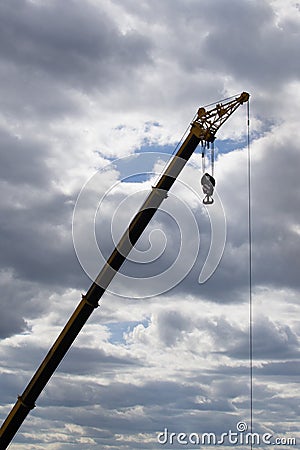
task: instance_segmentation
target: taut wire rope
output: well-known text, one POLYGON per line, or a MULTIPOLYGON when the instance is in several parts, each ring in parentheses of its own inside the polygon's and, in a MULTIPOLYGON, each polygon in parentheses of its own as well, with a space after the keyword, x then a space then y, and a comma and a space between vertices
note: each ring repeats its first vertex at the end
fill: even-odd
MULTIPOLYGON (((248 240, 249 262, 249 373, 250 381, 249 379, 250 387, 250 432, 252 435, 253 429, 253 306, 252 283, 252 208, 251 185, 251 163, 250 140, 250 100, 248 100, 247 105, 247 165, 248 171, 247 175, 248 181, 248 240)), ((251 450, 253 447, 253 443, 251 438, 251 450)))

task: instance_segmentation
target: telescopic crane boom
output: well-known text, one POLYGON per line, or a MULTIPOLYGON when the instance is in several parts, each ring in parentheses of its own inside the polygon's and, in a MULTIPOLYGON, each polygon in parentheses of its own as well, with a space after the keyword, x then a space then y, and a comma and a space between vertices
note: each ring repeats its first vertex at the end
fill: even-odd
POLYGON ((111 281, 122 265, 162 202, 167 196, 168 192, 185 165, 197 147, 199 143, 205 148, 215 141, 215 133, 239 106, 248 101, 249 93, 244 92, 232 100, 218 104, 208 111, 204 108, 199 109, 196 118, 191 124, 190 131, 175 155, 135 216, 95 280, 81 300, 77 307, 38 369, 25 389, 22 395, 18 396, 17 401, 0 429, 0 449, 5 450, 8 446, 28 414, 35 406, 35 402, 86 322, 92 313, 99 305, 98 303, 111 281))

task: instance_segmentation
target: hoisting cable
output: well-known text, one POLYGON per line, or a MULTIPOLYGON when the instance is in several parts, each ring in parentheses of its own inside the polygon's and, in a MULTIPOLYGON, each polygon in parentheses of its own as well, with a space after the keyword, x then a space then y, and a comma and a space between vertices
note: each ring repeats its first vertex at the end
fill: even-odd
POLYGON ((214 142, 212 142, 211 145, 211 174, 213 178, 214 176, 214 165, 215 155, 214 146, 214 142))
POLYGON ((205 148, 202 144, 202 172, 204 175, 205 171, 205 148))
MULTIPOLYGON (((253 429, 253 309, 252 286, 252 223, 251 206, 252 208, 251 199, 251 165, 250 142, 250 99, 247 103, 247 158, 248 174, 247 172, 248 180, 248 231, 249 265, 249 373, 250 381, 249 379, 250 387, 250 432, 252 435, 253 429)), ((250 448, 253 449, 253 443, 251 438, 251 444, 250 448)))

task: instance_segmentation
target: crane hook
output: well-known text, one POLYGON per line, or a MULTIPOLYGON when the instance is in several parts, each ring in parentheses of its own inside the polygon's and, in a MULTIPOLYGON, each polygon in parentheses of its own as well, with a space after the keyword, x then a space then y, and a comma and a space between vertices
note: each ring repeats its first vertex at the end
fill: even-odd
POLYGON ((207 173, 206 173, 202 176, 201 181, 202 188, 204 195, 205 193, 205 198, 203 199, 203 203, 206 204, 212 204, 214 201, 212 197, 215 185, 215 180, 213 176, 207 173))

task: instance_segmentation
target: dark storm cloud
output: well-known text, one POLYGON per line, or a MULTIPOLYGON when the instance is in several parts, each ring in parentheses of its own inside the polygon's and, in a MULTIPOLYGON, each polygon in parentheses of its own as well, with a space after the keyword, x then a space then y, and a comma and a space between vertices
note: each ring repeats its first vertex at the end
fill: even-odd
POLYGON ((163 344, 167 346, 171 346, 175 344, 182 336, 182 331, 191 331, 192 327, 192 322, 179 311, 173 311, 162 311, 159 315, 157 321, 158 331, 159 337, 163 344))
POLYGON ((3 372, 1 372, 0 377, 0 385, 1 399, 6 402, 8 403, 12 403, 16 398, 16 393, 19 392, 20 388, 24 383, 25 378, 23 374, 12 374, 8 372, 7 373, 3 372))
POLYGON ((1 192, 0 245, 0 268, 1 302, 3 309, 0 319, 0 333, 3 338, 28 329, 26 320, 36 316, 47 308, 49 296, 55 292, 60 291, 60 286, 80 287, 88 282, 76 259, 71 234, 72 199, 58 191, 49 189, 50 183, 50 174, 44 163, 42 150, 34 145, 31 141, 10 137, 6 137, 3 148, 1 172, 2 172, 1 192))
MULTIPOLYGON (((53 306, 49 298, 55 294, 63 297, 64 289, 59 285, 58 274, 52 284, 45 276, 45 286, 41 286, 44 275, 42 272, 34 274, 34 276, 41 275, 38 283, 25 280, 12 275, 7 282, 0 280, 1 295, 0 299, 3 310, 0 319, 0 338, 3 339, 15 335, 31 332, 32 328, 29 323, 34 319, 44 314, 49 310, 53 310, 53 306)), ((73 300, 73 307, 75 307, 80 300, 80 295, 75 294, 73 300)), ((86 279, 80 283, 81 273, 79 270, 79 281, 80 287, 89 285, 86 279)), ((25 271, 21 275, 29 275, 25 271)), ((76 279, 73 283, 76 284, 76 279)), ((65 316, 65 321, 68 319, 65 316)), ((65 279, 63 285, 65 285, 65 279)))
MULTIPOLYGON (((288 325, 282 325, 271 321, 266 317, 264 318, 256 318, 253 328, 253 358, 257 360, 263 359, 276 360, 284 360, 292 358, 299 359, 300 355, 299 350, 299 344, 297 336, 288 325)), ((208 328, 215 331, 216 344, 220 349, 225 343, 228 349, 224 352, 232 358, 245 359, 249 359, 249 331, 245 331, 234 329, 227 321, 223 321, 215 327, 213 325, 208 328)))
MULTIPOLYGON (((20 198, 19 203, 22 204, 22 189, 20 185, 34 186, 36 188, 45 189, 49 181, 49 169, 46 164, 45 159, 50 155, 50 148, 44 140, 39 141, 37 138, 32 138, 18 136, 18 128, 15 129, 15 134, 8 132, 5 128, 0 128, 0 174, 1 180, 19 187, 20 198)), ((2 201, 6 191, 2 189, 2 201)))
MULTIPOLYGON (((110 354, 102 349, 98 349, 85 347, 78 347, 74 346, 68 353, 58 369, 58 373, 77 375, 102 375, 106 373, 110 374, 113 371, 123 366, 141 366, 143 363, 133 356, 128 354, 123 357, 110 354)), ((3 368, 8 368, 13 365, 15 369, 29 372, 33 372, 46 354, 47 348, 36 345, 23 344, 22 349, 22 356, 19 355, 19 348, 10 348, 6 351, 1 350, 0 354, 3 368)))
MULTIPOLYGON (((171 54, 181 70, 185 70, 188 75, 199 73, 199 87, 202 78, 206 78, 206 74, 213 73, 216 78, 218 74, 224 76, 230 74, 239 86, 242 82, 256 90, 261 89, 265 91, 256 93, 263 95, 282 85, 282 80, 289 81, 298 79, 300 69, 298 51, 300 41, 296 26, 296 20, 293 24, 290 18, 280 17, 276 10, 276 6, 267 0, 244 1, 235 0, 228 2, 218 0, 213 2, 206 0, 200 3, 195 0, 184 2, 177 0, 170 2, 153 1, 150 8, 147 2, 136 3, 130 0, 116 2, 143 21, 147 21, 150 15, 153 22, 166 30, 165 40, 161 45, 157 41, 157 52, 164 57, 171 54), (184 35, 184 46, 180 42, 184 35)), ((295 3, 294 10, 295 16, 300 15, 295 3)), ((210 81, 206 80, 208 87, 210 81)))
MULTIPOLYGON (((44 4, 35 4, 31 2, 12 1, 8 3, 2 3, 0 13, 2 18, 1 37, 1 49, 3 57, 9 62, 17 62, 25 68, 32 68, 41 71, 46 75, 51 75, 55 79, 71 81, 76 85, 87 88, 91 87, 90 82, 97 82, 97 77, 107 70, 109 74, 116 76, 120 75, 115 69, 120 66, 140 63, 148 60, 147 51, 149 47, 148 41, 142 36, 134 32, 122 35, 112 20, 108 17, 100 6, 95 7, 87 2, 83 3, 75 0, 70 0, 64 3, 63 10, 60 2, 55 1, 44 4), (90 80, 89 75, 93 75, 90 80)), ((113 81, 106 78, 106 82, 113 81)))
POLYGON ((254 247, 253 252, 255 272, 255 278, 258 282, 267 281, 282 286, 299 288, 299 236, 295 228, 300 222, 299 210, 296 206, 299 202, 300 191, 296 167, 300 164, 299 152, 298 147, 294 140, 293 136, 288 127, 282 131, 282 135, 275 131, 262 140, 261 144, 256 151, 257 162, 253 164, 253 200, 255 207, 253 211, 253 235, 254 247), (260 208, 260 199, 263 199, 263 204, 260 208), (282 150, 285 149, 288 153, 287 159, 287 153, 282 150))
MULTIPOLYGON (((201 388, 194 386, 182 385, 176 382, 160 381, 149 381, 140 385, 129 383, 112 382, 107 386, 88 381, 86 390, 82 392, 82 396, 76 396, 76 404, 72 403, 75 407, 84 404, 96 404, 108 410, 120 410, 137 406, 142 405, 147 408, 158 406, 174 405, 175 409, 180 410, 197 407, 195 400, 196 395, 202 394, 201 388)), ((57 378, 56 385, 47 389, 48 393, 46 399, 44 399, 44 404, 61 406, 69 404, 74 401, 74 396, 71 392, 76 389, 77 383, 57 378)), ((101 364, 101 359, 98 364, 101 364)))
MULTIPOLYGON (((18 137, 2 129, 0 133, 1 157, 0 155, 1 195, 0 205, 1 209, 0 228, 2 238, 0 242, 0 267, 6 267, 13 268, 14 274, 18 277, 33 281, 40 280, 50 284, 65 283, 66 279, 73 276, 79 266, 75 260, 71 234, 71 223, 74 200, 72 196, 64 195, 53 183, 55 175, 46 163, 51 154, 51 150, 45 139, 34 138, 26 136, 18 137)), ((79 269, 75 277, 80 275, 79 269)))
POLYGON ((270 3, 266 1, 260 1, 248 2, 235 0, 228 2, 216 1, 207 8, 207 16, 210 20, 211 28, 204 45, 204 50, 208 57, 207 62, 210 67, 219 68, 220 71, 233 73, 237 79, 247 80, 264 89, 279 87, 282 83, 282 79, 291 80, 298 78, 300 68, 298 55, 299 37, 298 33, 290 33, 288 22, 282 21, 276 23, 278 19, 270 3))
POLYGON ((0 334, 2 338, 28 329, 27 320, 36 316, 47 308, 47 298, 56 290, 55 286, 75 283, 80 285, 85 279, 79 265, 76 260, 71 238, 72 198, 63 194, 53 187, 52 180, 52 174, 46 162, 51 152, 46 140, 25 136, 17 136, 2 128, 0 132, 1 159, 0 170, 1 179, 0 222, 0 264, 1 304, 3 308, 0 320, 0 334), (48 290, 42 287, 39 282, 48 285, 48 290))
MULTIPOLYGON (((11 297, 5 299, 4 296, 1 296, 1 303, 3 308, 5 308, 5 312, 2 314, 0 322, 0 340, 16 334, 21 333, 25 331, 29 331, 30 328, 27 323, 24 319, 24 314, 19 307, 19 303, 10 301, 11 297), (19 311, 19 315, 14 311, 10 311, 11 305, 13 303, 15 303, 16 310, 19 311)), ((17 294, 13 293, 14 300, 17 294)), ((23 301, 24 296, 22 296, 23 301)))
POLYGON ((83 3, 75 0, 69 0, 62 5, 61 2, 37 3, 15 0, 2 3, 0 7, 0 42, 1 60, 0 69, 6 87, 3 91, 3 110, 8 114, 13 111, 14 115, 31 116, 35 109, 44 115, 40 119, 61 114, 75 114, 77 109, 71 92, 72 88, 85 93, 97 90, 104 93, 108 86, 112 87, 115 82, 134 76, 137 68, 150 62, 150 44, 147 38, 133 31, 122 35, 111 18, 105 13, 100 5, 94 6, 87 2, 83 3))
POLYGON ((283 377, 287 377, 291 381, 290 377, 296 377, 294 381, 297 381, 297 377, 299 377, 299 361, 286 361, 282 362, 263 363, 261 367, 255 368, 255 374, 259 376, 260 375, 270 377, 268 376, 283 377))
MULTIPOLYGON (((47 197, 47 193, 41 193, 40 198, 33 206, 29 205, 20 208, 10 209, 1 208, 3 213, 0 224, 2 238, 0 244, 0 264, 3 268, 12 267, 17 277, 35 281, 41 281, 46 284, 58 285, 70 282, 72 277, 80 276, 81 271, 75 257, 71 233, 71 214, 72 208, 67 204, 68 200, 64 195, 59 195, 47 197)), ((22 197, 22 191, 20 191, 20 200, 22 197)))
POLYGON ((44 299, 47 298, 47 291, 43 291, 40 285, 33 282, 18 278, 11 270, 4 270, 0 272, 0 284, 1 294, 0 298, 2 311, 0 318, 0 338, 4 339, 5 338, 20 333, 30 331, 30 327, 26 319, 38 317, 48 306, 44 299))
MULTIPOLYGON (((253 366, 254 379, 258 382, 268 382, 271 376, 273 381, 279 380, 279 383, 287 382, 287 383, 295 381, 297 384, 297 377, 299 377, 299 356, 294 360, 285 360, 283 357, 283 361, 264 362, 258 361, 258 363, 253 366)), ((237 377, 244 380, 249 379, 249 375, 250 367, 246 360, 243 365, 233 366, 219 366, 217 371, 212 370, 208 371, 208 376, 212 377, 216 380, 226 378, 233 380, 237 377)), ((240 382, 245 386, 245 380, 240 382)), ((235 381, 231 382, 236 385, 235 381)), ((201 380, 205 378, 201 376, 201 380)))
MULTIPOLYGON (((252 331, 253 335, 253 356, 254 360, 286 360, 292 358, 299 359, 300 355, 299 350, 299 342, 296 333, 287 325, 272 321, 266 317, 256 317, 254 322, 252 331)), ((225 349, 224 353, 232 358, 249 360, 249 329, 243 330, 230 325, 226 320, 221 320, 216 324, 210 321, 207 325, 208 332, 214 336, 216 348, 225 349)))
POLYGON ((112 372, 119 369, 123 366, 131 366, 136 367, 142 365, 142 361, 129 354, 123 357, 119 356, 114 356, 101 349, 97 349, 78 347, 74 347, 70 351, 60 367, 61 372, 85 375, 94 373, 96 375, 110 374, 112 372))

